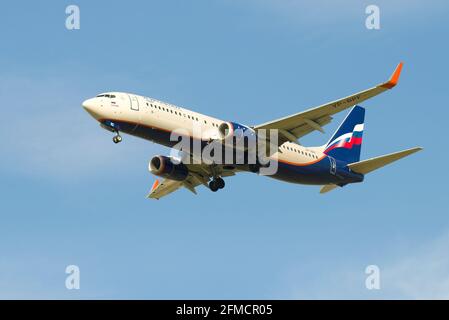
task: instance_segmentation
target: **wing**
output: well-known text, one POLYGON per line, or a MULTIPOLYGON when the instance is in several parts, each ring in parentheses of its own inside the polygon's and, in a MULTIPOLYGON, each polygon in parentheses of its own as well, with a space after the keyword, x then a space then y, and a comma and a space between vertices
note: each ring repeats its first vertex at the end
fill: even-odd
POLYGON ((288 141, 296 142, 297 139, 315 130, 323 132, 322 127, 332 121, 332 115, 342 111, 394 87, 398 82, 402 68, 403 62, 399 63, 389 80, 374 87, 354 94, 296 114, 258 125, 253 128, 258 129, 279 129, 279 144, 288 141))
POLYGON ((155 180, 152 187, 150 192, 147 196, 147 198, 151 198, 158 199, 171 193, 179 189, 182 185, 182 181, 178 181, 169 179, 165 179, 160 182, 159 180, 155 180))
POLYGON ((184 187, 196 195, 197 193, 195 188, 200 185, 205 185, 208 189, 208 183, 212 177, 217 176, 226 177, 233 176, 238 170, 235 168, 225 168, 220 165, 215 165, 213 166, 201 164, 185 164, 189 171, 188 177, 182 181, 167 179, 163 179, 162 181, 156 180, 147 196, 149 198, 159 199, 183 187, 184 187))

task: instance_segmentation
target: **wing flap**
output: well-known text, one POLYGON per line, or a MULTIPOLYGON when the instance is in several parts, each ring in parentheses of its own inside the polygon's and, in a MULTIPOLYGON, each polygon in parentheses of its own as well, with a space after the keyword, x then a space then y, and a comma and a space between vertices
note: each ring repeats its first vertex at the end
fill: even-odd
POLYGON ((307 123, 304 123, 297 127, 290 130, 289 131, 296 137, 301 137, 316 130, 323 132, 325 131, 321 128, 332 121, 332 117, 328 115, 319 118, 313 121, 317 124, 318 124, 321 129, 320 131, 318 128, 313 127, 307 123))

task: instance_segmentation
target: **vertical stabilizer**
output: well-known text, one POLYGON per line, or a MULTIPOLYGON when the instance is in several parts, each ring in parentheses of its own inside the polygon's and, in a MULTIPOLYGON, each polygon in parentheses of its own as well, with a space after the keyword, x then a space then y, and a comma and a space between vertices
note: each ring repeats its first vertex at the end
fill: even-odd
POLYGON ((364 126, 365 109, 360 106, 354 106, 340 126, 326 145, 325 144, 324 153, 332 157, 347 163, 359 162, 360 156, 364 126))

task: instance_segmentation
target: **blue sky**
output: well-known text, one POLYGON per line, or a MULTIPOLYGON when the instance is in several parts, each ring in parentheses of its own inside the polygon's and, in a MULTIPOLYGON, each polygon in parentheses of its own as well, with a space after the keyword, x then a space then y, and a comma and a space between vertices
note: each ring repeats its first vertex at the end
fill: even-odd
MULTIPOLYGON (((4 121, 0 129, 1 220, 0 225, 0 298, 156 298, 194 299, 199 298, 349 298, 368 299, 391 298, 449 298, 449 213, 447 207, 448 153, 444 150, 449 112, 447 83, 449 47, 447 43, 449 6, 445 1, 331 1, 210 1, 48 1, 44 3, 20 1, 3 4, 0 16, 1 51, 0 94, 4 121), (184 190, 157 202, 144 199, 155 178, 146 169, 152 155, 169 153, 168 149, 127 135, 119 146, 81 107, 82 100, 104 91, 127 91, 154 97, 210 115, 251 125, 260 123, 309 108, 374 85, 387 79, 399 61, 405 61, 400 84, 393 90, 362 104, 367 108, 362 159, 415 146, 422 146, 426 150, 367 176, 365 182, 320 196, 319 188, 288 184, 247 173, 228 179, 226 188, 215 194, 201 187, 196 197, 184 190), (65 28, 65 7, 77 3, 81 12, 81 30, 70 31, 65 28), (381 272, 381 290, 365 289, 365 266, 377 264, 381 272), (381 14, 381 30, 365 29, 365 7, 377 3, 381 14), (77 264, 81 271, 81 290, 65 289, 66 265, 77 264)), ((326 134, 315 133, 300 141, 307 146, 325 143, 345 115, 340 113, 326 129, 326 134)))

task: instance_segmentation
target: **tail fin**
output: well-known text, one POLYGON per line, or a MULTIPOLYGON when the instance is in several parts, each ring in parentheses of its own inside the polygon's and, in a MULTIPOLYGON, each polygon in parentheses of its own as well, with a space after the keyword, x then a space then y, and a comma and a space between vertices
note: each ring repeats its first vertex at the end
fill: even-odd
POLYGON ((360 156, 364 123, 365 109, 359 105, 352 108, 352 109, 329 141, 325 146, 324 153, 339 160, 349 163, 357 162, 360 160, 360 156))

